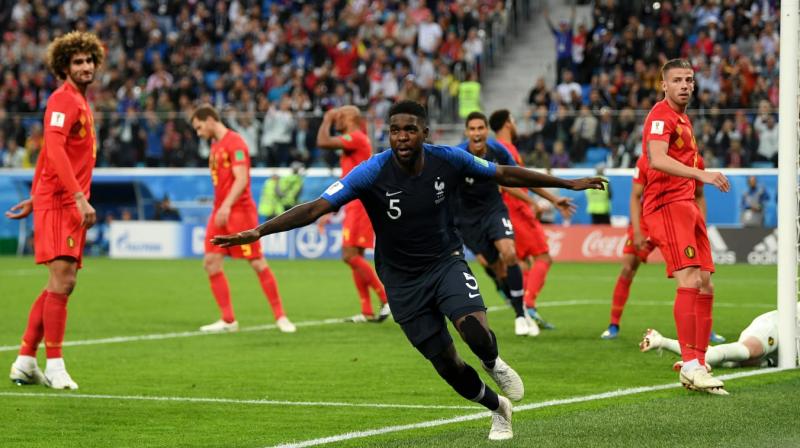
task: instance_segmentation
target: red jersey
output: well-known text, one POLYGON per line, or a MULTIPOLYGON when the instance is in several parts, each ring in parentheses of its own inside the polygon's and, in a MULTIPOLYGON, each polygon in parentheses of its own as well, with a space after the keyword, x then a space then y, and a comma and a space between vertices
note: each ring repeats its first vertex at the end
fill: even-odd
POLYGON ((358 130, 337 137, 342 144, 343 150, 340 160, 342 173, 342 177, 346 176, 352 169, 362 162, 370 158, 372 154, 372 149, 370 141, 365 132, 358 130))
POLYGON ((85 96, 70 82, 65 82, 48 98, 44 119, 44 143, 37 161, 31 192, 34 208, 41 210, 75 206, 74 194, 81 191, 89 199, 92 174, 96 159, 96 140, 93 115, 85 96))
MULTIPOLYGON (((530 206, 524 201, 511 195, 505 191, 501 193, 504 202, 511 213, 520 213, 535 219, 530 206)), ((520 155, 516 147, 513 143, 498 139, 496 140, 507 149, 516 163, 520 166, 524 166, 520 155)))
MULTIPOLYGON (((642 150, 643 154, 647 153, 648 141, 663 141, 669 144, 667 155, 687 166, 698 167, 698 153, 691 123, 689 117, 684 113, 678 113, 671 108, 666 99, 659 102, 652 108, 645 121, 643 129, 643 143, 642 150)), ((648 170, 646 181, 647 187, 644 194, 643 207, 643 215, 650 214, 660 207, 671 202, 686 200, 693 201, 695 197, 695 189, 696 183, 693 179, 675 176, 656 170, 648 170)))
POLYGON ((218 141, 212 143, 209 159, 209 164, 214 192, 214 209, 218 208, 229 194, 234 182, 233 166, 243 165, 248 168, 247 172, 248 180, 246 187, 234 204, 232 204, 232 208, 240 206, 254 206, 252 197, 249 176, 250 158, 247 146, 242 137, 231 129, 218 141))

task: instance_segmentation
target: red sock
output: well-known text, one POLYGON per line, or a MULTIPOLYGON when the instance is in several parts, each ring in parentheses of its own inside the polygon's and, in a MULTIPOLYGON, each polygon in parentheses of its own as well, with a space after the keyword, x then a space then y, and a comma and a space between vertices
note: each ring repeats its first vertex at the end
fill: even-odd
POLYGON ((19 355, 30 356, 35 357, 37 352, 38 346, 42 339, 44 334, 43 317, 44 303, 48 292, 44 290, 35 301, 31 308, 26 329, 22 339, 19 355))
POLYGON ((357 290, 361 305, 361 313, 367 316, 373 316, 374 314, 370 299, 368 283, 364 280, 362 275, 354 268, 351 267, 352 276, 357 290))
POLYGON ((705 364, 705 356, 709 343, 709 339, 712 328, 712 318, 713 294, 698 293, 694 306, 696 318, 695 325, 696 326, 695 349, 696 355, 700 364, 705 364))
POLYGON ((550 263, 542 260, 535 260, 527 276, 527 285, 524 296, 524 300, 526 308, 536 308, 536 298, 544 285, 546 277, 550 267, 550 263))
POLYGON ((356 270, 361 277, 376 293, 383 304, 387 303, 386 293, 383 285, 369 262, 361 256, 354 256, 356 257, 351 257, 348 263, 355 272, 356 270))
POLYGON ((695 347, 696 347, 696 327, 695 304, 700 289, 695 288, 677 288, 676 298, 674 305, 674 316, 681 352, 682 361, 687 362, 696 359, 695 347))
POLYGON ((628 278, 623 276, 619 276, 614 291, 611 312, 611 318, 610 323, 618 326, 624 310, 624 307, 628 299, 629 295, 632 278, 628 278))
POLYGON ((224 321, 230 323, 235 320, 234 313, 232 308, 230 291, 227 279, 223 271, 209 276, 212 293, 217 303, 224 321))
POLYGON ((277 287, 277 283, 273 274, 270 268, 268 266, 258 274, 259 280, 263 291, 267 298, 272 309, 275 320, 285 316, 282 306, 282 301, 277 287))
POLYGON ((62 358, 62 346, 66 327, 68 294, 60 294, 48 291, 43 302, 43 324, 46 353, 47 358, 62 358))

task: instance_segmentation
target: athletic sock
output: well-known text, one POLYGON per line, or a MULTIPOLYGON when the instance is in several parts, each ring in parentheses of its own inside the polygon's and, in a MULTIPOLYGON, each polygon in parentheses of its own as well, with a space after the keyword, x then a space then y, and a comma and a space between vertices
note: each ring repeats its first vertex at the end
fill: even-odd
POLYGON ((45 344, 47 358, 62 358, 62 346, 66 327, 68 295, 56 293, 48 291, 44 301, 43 310, 43 324, 45 344))
POLYGON ((696 358, 695 345, 696 347, 696 329, 695 302, 700 289, 694 288, 677 288, 673 312, 679 341, 682 360, 686 363, 696 358))
POLYGON ((716 366, 727 361, 739 362, 748 360, 750 357, 749 349, 743 344, 739 342, 725 344, 709 347, 707 351, 705 360, 708 365, 716 366))
POLYGON ((543 287, 551 264, 543 260, 535 260, 531 268, 528 273, 527 283, 524 296, 525 306, 529 308, 535 308, 538 295, 543 287))
POLYGON ((706 352, 708 348, 710 335, 712 328, 712 320, 713 294, 698 293, 695 303, 696 326, 695 349, 697 358, 701 364, 705 364, 706 352))
POLYGON ((232 307, 230 291, 228 282, 223 270, 209 276, 209 279, 212 293, 220 310, 223 321, 230 323, 236 320, 234 314, 232 307))
POLYGON ((487 266, 483 266, 483 268, 485 272, 493 282, 497 291, 504 291, 504 283, 502 280, 498 279, 495 273, 491 268, 487 266))
POLYGON ((478 374, 473 367, 465 363, 463 369, 457 374, 448 374, 449 378, 444 378, 453 389, 463 397, 467 399, 481 404, 491 410, 496 410, 499 406, 499 401, 496 393, 481 380, 478 374))
POLYGON ((663 337, 662 342, 659 348, 662 348, 677 354, 681 355, 681 348, 679 343, 677 340, 663 337))
POLYGON ((523 287, 523 282, 521 269, 518 264, 507 267, 507 272, 506 283, 509 288, 509 297, 517 318, 524 316, 523 299, 524 292, 523 287))
POLYGON ((351 268, 352 277, 358 294, 361 306, 361 313, 367 316, 371 316, 374 314, 370 298, 368 285, 359 272, 355 269, 351 268))
POLYGON ((273 274, 270 268, 267 267, 259 273, 258 277, 263 291, 270 305, 275 319, 278 319, 285 316, 282 306, 282 301, 277 287, 277 283, 273 274))
POLYGON ((348 263, 353 271, 357 273, 365 283, 375 291, 379 299, 383 304, 387 303, 387 298, 384 286, 383 285, 372 266, 363 256, 358 255, 350 258, 348 263))
POLYGON ((617 280, 613 295, 611 313, 610 324, 619 326, 620 321, 624 310, 625 305, 628 300, 632 279, 620 275, 617 280))
POLYGON ((44 303, 48 292, 44 290, 33 303, 30 311, 26 329, 23 336, 19 352, 19 355, 35 358, 39 344, 43 337, 44 333, 43 318, 44 303))

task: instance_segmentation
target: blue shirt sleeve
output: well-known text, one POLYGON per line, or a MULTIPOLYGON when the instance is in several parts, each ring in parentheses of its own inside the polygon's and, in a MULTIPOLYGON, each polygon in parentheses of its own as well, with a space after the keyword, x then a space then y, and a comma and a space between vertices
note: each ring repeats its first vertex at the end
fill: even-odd
POLYGON ((348 175, 336 182, 330 185, 320 197, 324 199, 337 209, 349 202, 357 198, 374 183, 387 157, 392 153, 388 151, 374 156, 355 167, 348 175))
POLYGON ((424 148, 442 157, 452 165, 462 174, 473 177, 486 178, 494 177, 496 170, 495 164, 456 147, 437 145, 431 145, 425 144, 424 148))

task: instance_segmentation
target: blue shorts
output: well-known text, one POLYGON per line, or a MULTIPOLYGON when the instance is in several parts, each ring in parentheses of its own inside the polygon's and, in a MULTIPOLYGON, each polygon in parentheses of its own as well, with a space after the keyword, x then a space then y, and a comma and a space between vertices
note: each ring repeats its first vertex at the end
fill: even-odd
POLYGON ((481 254, 490 265, 499 259, 499 253, 495 245, 495 241, 503 239, 514 239, 514 231, 507 211, 504 207, 502 210, 497 210, 477 220, 473 221, 460 220, 458 224, 459 231, 462 235, 466 247, 476 255, 481 254))
POLYGON ((394 317, 413 346, 429 359, 446 350, 453 341, 448 331, 445 316, 452 322, 469 313, 486 310, 477 282, 463 257, 459 254, 445 259, 435 265, 424 274, 408 281, 398 287, 386 286, 387 297, 394 317))

